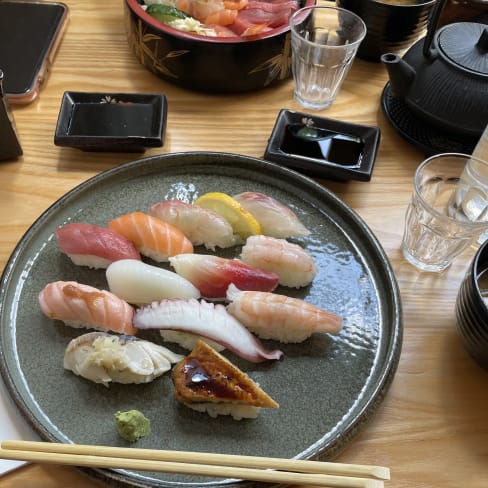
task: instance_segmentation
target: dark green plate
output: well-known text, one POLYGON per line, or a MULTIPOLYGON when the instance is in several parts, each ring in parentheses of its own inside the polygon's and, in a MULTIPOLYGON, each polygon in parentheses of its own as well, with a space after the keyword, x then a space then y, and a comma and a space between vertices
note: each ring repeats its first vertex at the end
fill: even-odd
MULTIPOLYGON (((371 416, 386 392, 397 366, 401 348, 402 326, 400 295, 390 264, 378 241, 362 220, 334 194, 312 180, 274 164, 241 155, 198 152, 162 155, 131 162, 102 173, 81 184, 50 207, 29 229, 14 251, 4 271, 0 294, 1 371, 9 391, 25 418, 42 438, 52 441, 121 446, 127 445, 116 433, 112 416, 116 411, 134 408, 143 411, 152 422, 152 434, 136 443, 137 447, 229 453, 294 458, 331 459, 349 443, 358 430, 371 416), (225 354, 256 381, 280 404, 280 409, 262 410, 257 419, 236 421, 227 417, 211 418, 180 405, 173 399, 173 386, 168 374, 146 385, 113 385, 108 388, 88 381, 63 369, 63 354, 68 341, 88 330, 71 328, 46 318, 41 312, 37 300, 38 292, 50 281, 71 280, 107 288, 104 271, 76 266, 58 250, 54 230, 70 220, 103 225, 114 216, 137 210, 146 210, 150 204, 169 198, 192 199, 208 191, 223 191, 230 194, 246 191, 263 192, 290 206, 312 232, 310 236, 299 241, 317 261, 319 271, 311 286, 300 290, 276 290, 297 296, 345 317, 342 333, 335 337, 318 334, 301 344, 285 345, 265 341, 267 347, 279 347, 287 354, 282 362, 251 364, 231 354, 225 354)), ((121 486, 252 486, 256 483, 181 475, 89 469, 90 474, 121 486)), ((237 248, 225 254, 237 256, 241 250, 237 248)), ((157 341, 159 335, 145 335, 157 341)))

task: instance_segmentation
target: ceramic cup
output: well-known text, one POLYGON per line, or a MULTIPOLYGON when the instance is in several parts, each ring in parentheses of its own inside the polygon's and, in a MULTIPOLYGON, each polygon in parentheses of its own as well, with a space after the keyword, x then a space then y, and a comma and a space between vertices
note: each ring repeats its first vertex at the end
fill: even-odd
MULTIPOLYGON (((466 182, 461 178, 467 164, 474 158, 469 155, 453 153, 445 153, 430 157, 418 167, 414 177, 414 188, 410 203, 406 212, 404 233, 402 245, 403 255, 407 261, 421 270, 426 271, 439 272, 445 270, 459 254, 465 250, 484 231, 488 229, 488 197, 482 181, 471 179, 469 188, 463 188, 472 195, 477 194, 476 209, 467 207, 456 199, 460 188, 466 182)), ((488 172, 488 162, 476 160, 477 164, 484 166, 488 172)))
POLYGON ((391 52, 396 53, 410 46, 423 34, 428 22, 429 16, 435 0, 337 0, 337 5, 359 15, 364 21, 367 27, 367 34, 358 51, 357 56, 364 60, 378 62, 382 54, 391 52))
POLYGON ((356 15, 341 8, 320 6, 300 8, 290 19, 292 54, 292 67, 294 82, 294 92, 296 100, 304 107, 319 110, 330 107, 335 99, 344 80, 351 66, 359 46, 366 33, 366 27, 363 21, 356 15))
POLYGON ((465 348, 474 359, 484 368, 488 370, 488 242, 485 242, 478 250, 461 284, 457 297, 455 310, 456 318, 456 327, 465 348))

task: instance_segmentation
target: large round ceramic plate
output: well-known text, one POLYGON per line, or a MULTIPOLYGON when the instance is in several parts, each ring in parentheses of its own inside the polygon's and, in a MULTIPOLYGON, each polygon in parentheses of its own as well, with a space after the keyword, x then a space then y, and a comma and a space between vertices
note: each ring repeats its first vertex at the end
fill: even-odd
MULTIPOLYGON (((121 446, 127 445, 116 433, 113 416, 116 411, 135 408, 143 411, 152 423, 152 433, 136 443, 137 447, 303 458, 331 459, 343 448, 371 415, 384 395, 395 371, 400 353, 402 332, 400 297, 395 279, 387 258, 377 240, 362 220, 336 196, 312 180, 274 164, 243 156, 219 153, 180 153, 141 159, 100 174, 82 184, 60 199, 35 222, 16 248, 5 269, 1 290, 1 369, 9 391, 25 417, 43 438, 54 441, 121 446), (339 336, 315 335, 301 344, 285 345, 264 341, 268 347, 280 347, 286 354, 284 361, 253 364, 226 353, 228 357, 260 384, 280 405, 279 409, 262 410, 258 418, 236 421, 227 417, 211 418, 180 405, 173 399, 173 386, 168 374, 148 384, 104 386, 90 382, 63 369, 63 351, 71 339, 85 332, 48 319, 40 311, 36 297, 45 284, 57 280, 74 280, 102 288, 106 286, 104 271, 74 266, 58 249, 54 233, 59 225, 75 221, 104 225, 117 215, 136 210, 146 210, 150 204, 169 198, 192 200, 207 191, 224 191, 230 194, 246 191, 263 192, 290 206, 312 232, 310 236, 299 241, 315 258, 319 271, 311 286, 300 290, 276 290, 297 296, 345 317, 343 329, 339 336)), ((236 480, 117 470, 88 470, 93 475, 123 486, 250 486, 254 484, 236 480)), ((225 255, 236 256, 240 253, 237 247, 225 255)), ((157 334, 149 337, 158 341, 157 334)))

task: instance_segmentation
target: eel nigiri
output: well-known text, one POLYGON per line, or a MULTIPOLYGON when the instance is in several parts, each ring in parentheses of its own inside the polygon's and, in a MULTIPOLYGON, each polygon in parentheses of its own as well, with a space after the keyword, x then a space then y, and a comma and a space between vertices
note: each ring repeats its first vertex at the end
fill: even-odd
POLYGON ((140 254, 133 243, 120 234, 106 228, 85 223, 71 223, 59 227, 56 231, 56 236, 60 250, 64 253, 77 265, 88 266, 94 268, 107 268, 110 263, 122 259, 128 259, 141 260, 140 254))
POLYGON ((61 320, 67 325, 77 328, 84 327, 115 332, 128 335, 134 335, 137 331, 132 324, 134 313, 133 307, 110 292, 72 281, 58 281, 47 284, 39 294, 39 302, 42 312, 48 317, 54 320, 61 320))
POLYGON ((271 359, 282 359, 283 353, 278 350, 271 351, 266 350, 259 340, 254 336, 235 318, 227 312, 225 306, 194 299, 168 299, 158 302, 154 302, 150 305, 137 309, 134 316, 134 326, 141 330, 148 329, 162 330, 166 329, 183 331, 197 334, 221 344, 237 355, 252 362, 260 362, 271 359))
POLYGON ((277 287, 279 278, 277 274, 254 267, 234 259, 229 259, 211 255, 191 254, 182 254, 169 258, 170 263, 178 274, 193 283, 200 291, 202 297, 213 299, 224 299, 229 284, 233 283, 241 289, 265 291, 271 292, 277 287))
POLYGON ((279 277, 279 284, 284 286, 297 288, 305 286, 311 283, 316 275, 317 269, 313 258, 300 246, 285 240, 262 235, 249 237, 242 249, 241 254, 242 261, 251 266, 276 273, 279 277))
POLYGON ((142 254, 158 262, 167 261, 170 256, 182 253, 193 253, 193 246, 190 240, 177 228, 153 216, 137 211, 131 213, 122 215, 109 221, 108 226, 110 229, 121 234, 131 241, 142 254))
POLYGON ((200 298, 200 291, 189 281, 174 272, 155 266, 140 261, 127 259, 114 262, 106 269, 106 276, 110 291, 122 299, 134 305, 148 304, 152 302, 166 298, 200 298))
POLYGON ((261 226, 262 234, 269 236, 278 238, 301 237, 309 235, 310 232, 299 219, 297 215, 287 206, 267 195, 257 192, 244 192, 232 197, 236 200, 257 219, 261 226))
POLYGON ((175 388, 175 397, 178 402, 194 410, 207 413, 214 418, 220 415, 230 415, 237 420, 244 418, 255 418, 262 408, 279 408, 279 404, 260 388, 250 377, 221 355, 206 344, 200 341, 186 358, 175 366, 172 371, 172 377, 175 388))
POLYGON ((319 308, 311 304, 299 299, 273 293, 244 291, 239 290, 234 285, 230 285, 226 295, 230 303, 227 308, 230 314, 236 317, 243 325, 263 339, 273 339, 285 343, 300 343, 316 332, 321 333, 337 334, 342 328, 342 318, 328 311, 319 308))
POLYGON ((171 365, 182 360, 184 356, 176 354, 163 346, 131 336, 119 336, 102 332, 91 332, 78 337, 70 341, 65 351, 64 358, 64 368, 95 383, 101 383, 108 387, 109 382, 125 383, 147 383, 160 376, 171 369, 171 365))
POLYGON ((149 209, 149 214, 158 218, 180 229, 190 240, 194 246, 204 245, 208 249, 213 250, 217 247, 226 248, 233 246, 237 243, 237 239, 229 222, 220 215, 213 211, 203 207, 176 200, 167 200, 152 205, 149 209))

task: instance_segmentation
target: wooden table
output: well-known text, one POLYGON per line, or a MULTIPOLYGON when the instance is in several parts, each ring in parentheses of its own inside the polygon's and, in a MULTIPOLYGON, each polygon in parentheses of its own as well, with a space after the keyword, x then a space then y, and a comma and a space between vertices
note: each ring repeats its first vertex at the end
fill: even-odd
MULTIPOLYGON (((341 183, 323 180, 322 184, 334 191, 363 218, 377 236, 388 254, 400 286, 404 312, 404 342, 399 367, 388 394, 374 417, 340 456, 339 461, 385 465, 391 468, 392 480, 385 485, 392 488, 486 488, 488 484, 488 375, 465 353, 455 330, 454 306, 458 288, 474 252, 473 248, 460 257, 448 271, 441 274, 420 273, 403 260, 400 249, 404 212, 410 197, 414 171, 424 157, 423 153, 405 142, 387 123, 380 106, 380 96, 387 75, 381 65, 357 60, 336 101, 323 115, 341 120, 380 126, 382 137, 371 182, 341 183)), ((70 10, 70 23, 50 75, 39 99, 26 107, 14 107, 14 115, 24 152, 20 160, 0 163, 0 265, 2 269, 15 245, 29 226, 49 205, 81 182, 98 173, 138 157, 133 154, 115 153, 88 153, 54 146, 53 137, 62 94, 65 90, 121 92, 165 92, 169 103, 167 137, 163 148, 148 150, 144 155, 193 150, 224 151, 262 157, 279 108, 302 109, 293 99, 291 81, 270 89, 233 96, 210 96, 181 89, 160 80, 140 66, 128 48, 124 29, 121 0, 67 0, 70 10)), ((69 467, 28 465, 1 478, 0 487, 91 488, 99 484, 69 467)))

